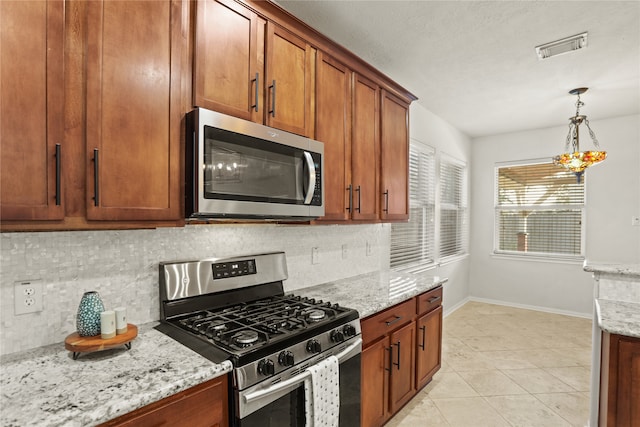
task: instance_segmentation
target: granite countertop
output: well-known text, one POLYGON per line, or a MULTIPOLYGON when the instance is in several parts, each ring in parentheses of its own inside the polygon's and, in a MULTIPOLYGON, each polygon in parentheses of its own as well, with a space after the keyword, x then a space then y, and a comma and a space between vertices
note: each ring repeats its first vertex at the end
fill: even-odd
POLYGON ((364 274, 299 290, 300 294, 306 297, 320 299, 339 304, 346 307, 356 309, 359 313, 360 318, 366 317, 432 289, 448 281, 448 279, 435 276, 401 273, 390 271, 382 271, 364 274))
POLYGON ((635 276, 640 276, 640 264, 608 264, 586 263, 585 261, 584 271, 596 273, 613 274, 635 276))
POLYGON ((0 360, 0 422, 3 427, 20 426, 89 426, 104 422, 231 371, 232 365, 228 360, 218 365, 206 359, 153 328, 158 322, 152 322, 141 326, 130 350, 116 349, 81 354, 77 360, 73 360, 70 352, 61 343, 3 356, 0 360))
POLYGON ((633 337, 640 338, 640 304, 631 302, 627 302, 599 299, 595 300, 598 324, 601 329, 609 333, 633 337))

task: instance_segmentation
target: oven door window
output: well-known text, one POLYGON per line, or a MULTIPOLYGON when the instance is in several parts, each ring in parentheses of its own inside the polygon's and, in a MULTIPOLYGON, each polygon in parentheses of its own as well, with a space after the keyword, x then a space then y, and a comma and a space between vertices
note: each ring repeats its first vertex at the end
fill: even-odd
POLYGON ((304 190, 306 171, 303 150, 211 127, 205 126, 203 162, 204 176, 204 198, 215 199, 292 204, 304 204, 304 190))

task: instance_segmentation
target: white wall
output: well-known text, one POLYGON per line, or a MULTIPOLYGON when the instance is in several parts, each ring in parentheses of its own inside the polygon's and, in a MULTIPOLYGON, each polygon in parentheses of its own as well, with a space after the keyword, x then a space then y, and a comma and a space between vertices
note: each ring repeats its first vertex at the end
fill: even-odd
MULTIPOLYGON (((568 127, 563 126, 478 138, 472 141, 471 201, 473 208, 471 212, 470 281, 470 296, 557 311, 591 315, 593 281, 590 274, 583 271, 581 263, 559 263, 516 260, 492 256, 494 231, 494 167, 497 162, 553 157, 563 149, 568 127)), ((631 226, 631 217, 640 215, 640 116, 634 115, 590 122, 602 148, 608 152, 608 158, 601 164, 586 170, 586 257, 589 262, 608 263, 640 263, 640 227, 631 226)), ((591 148, 592 144, 585 130, 581 148, 591 148)))
MULTIPOLYGON (((413 102, 410 113, 410 139, 419 141, 436 149, 436 160, 443 153, 467 163, 467 167, 471 170, 471 147, 469 137, 452 126, 447 122, 417 104, 413 102)), ((424 272, 425 275, 435 275, 450 279, 444 286, 443 305, 446 313, 466 300, 469 294, 469 256, 463 258, 424 272)), ((471 204, 469 208, 472 211, 471 204)))

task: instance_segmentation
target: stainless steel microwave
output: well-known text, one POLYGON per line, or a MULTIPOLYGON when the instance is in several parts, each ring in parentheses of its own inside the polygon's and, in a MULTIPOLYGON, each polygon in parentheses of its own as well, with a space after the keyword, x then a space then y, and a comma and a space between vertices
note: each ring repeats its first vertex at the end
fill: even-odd
POLYGON ((186 115, 186 216, 192 218, 269 219, 306 220, 324 216, 323 154, 324 148, 322 143, 308 138, 202 108, 197 108, 186 115))

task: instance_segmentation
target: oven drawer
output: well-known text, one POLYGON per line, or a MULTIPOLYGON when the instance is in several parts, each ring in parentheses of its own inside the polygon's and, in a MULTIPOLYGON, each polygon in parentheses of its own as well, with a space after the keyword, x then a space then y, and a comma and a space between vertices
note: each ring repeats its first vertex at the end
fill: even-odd
POLYGON ((429 312, 442 304, 443 289, 441 285, 439 287, 418 296, 417 299, 418 300, 417 307, 417 314, 420 315, 429 312))
POLYGON ((364 346, 391 332, 410 321, 415 317, 416 309, 416 299, 413 298, 404 302, 387 309, 381 312, 366 318, 361 321, 361 327, 364 346))

